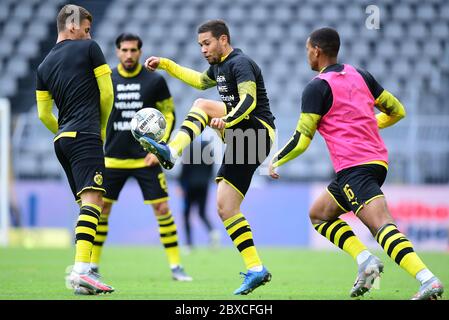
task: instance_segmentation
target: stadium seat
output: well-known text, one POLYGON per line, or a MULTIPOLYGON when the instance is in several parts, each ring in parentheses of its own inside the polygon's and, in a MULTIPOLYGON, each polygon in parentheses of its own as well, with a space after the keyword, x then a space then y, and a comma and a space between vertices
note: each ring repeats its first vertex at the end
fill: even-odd
POLYGON ((1 41, 2 45, 0 45, 0 59, 9 57, 13 51, 14 49, 13 42, 3 38, 4 37, 0 37, 0 43, 1 41))
POLYGON ((3 38, 7 38, 13 40, 15 40, 19 38, 23 32, 23 22, 21 21, 17 21, 13 20, 5 25, 3 31, 3 38))
POLYGON ((431 24, 431 36, 437 38, 435 39, 443 40, 447 40, 449 36, 449 18, 447 18, 446 21, 442 21, 434 23, 431 24))
POLYGON ((12 14, 11 18, 15 21, 25 21, 29 20, 32 16, 33 12, 32 7, 32 3, 28 2, 23 2, 16 5, 16 6, 12 13, 12 14))
POLYGON ((57 9, 55 4, 52 3, 47 1, 38 7, 35 17, 33 14, 33 18, 37 19, 41 21, 46 22, 52 21, 54 20, 57 13, 57 9))
POLYGON ((404 35, 404 31, 402 26, 400 23, 390 22, 388 23, 386 23, 383 29, 384 36, 389 38, 393 40, 398 40, 402 39, 404 35))
POLYGON ((365 8, 355 3, 353 3, 353 5, 348 6, 346 10, 345 9, 344 21, 352 21, 355 23, 362 21, 365 21, 366 17, 365 10, 365 8))
POLYGON ((449 20, 449 3, 443 3, 441 7, 439 12, 439 16, 442 21, 444 21, 448 22, 449 20))
POLYGON ((323 6, 322 15, 322 19, 328 24, 333 23, 341 19, 342 13, 338 6, 330 4, 323 6))
POLYGON ((416 10, 416 17, 420 20, 427 22, 433 22, 433 21, 436 17, 436 13, 434 7, 430 4, 422 4, 418 6, 416 10))
POLYGON ((416 22, 408 26, 408 33, 409 37, 413 38, 417 40, 422 40, 426 39, 429 35, 429 32, 427 28, 424 23, 416 22))
POLYGON ((301 6, 300 5, 298 14, 298 18, 301 22, 306 23, 312 22, 315 20, 321 19, 318 11, 312 6, 301 6))
POLYGON ((270 13, 266 7, 264 6, 255 6, 250 10, 248 18, 252 21, 256 23, 263 23, 266 21, 270 20, 270 13))
POLYGON ((12 77, 9 75, 2 76, 0 79, 0 87, 2 92, 2 96, 10 96, 16 93, 17 89, 17 85, 15 77, 15 73, 14 72, 12 77))
POLYGON ((411 67, 406 59, 399 59, 392 64, 391 72, 397 76, 400 77, 405 77, 410 76, 411 67))
POLYGON ((391 40, 384 40, 386 41, 382 41, 382 44, 377 46, 377 55, 382 58, 391 58, 397 55, 398 49, 394 42, 391 40))
POLYGON ((423 45, 425 54, 429 57, 432 58, 439 58, 441 57, 443 53, 442 49, 443 49, 441 44, 439 40, 432 39, 432 40, 425 41, 423 45))
POLYGON ((38 53, 39 49, 38 40, 33 37, 28 37, 26 38, 25 38, 18 44, 17 48, 17 52, 21 57, 26 58, 30 58, 34 56, 38 53))
POLYGON ((48 28, 46 24, 39 21, 34 22, 33 20, 33 22, 29 24, 24 35, 26 36, 30 36, 34 38, 38 41, 45 38, 46 35, 47 37, 48 32, 48 28))
POLYGON ((408 41, 400 42, 399 57, 411 58, 415 58, 419 56, 421 50, 417 42, 411 39, 408 41))
POLYGON ((294 11, 290 8, 285 5, 280 5, 275 7, 273 12, 270 13, 271 18, 275 21, 277 21, 285 24, 289 24, 289 22, 297 18, 294 11))
POLYGON ((1 23, 6 20, 9 16, 9 4, 5 2, 0 2, 0 23, 1 23))
POLYGON ((404 3, 405 4, 397 5, 399 6, 394 6, 392 10, 392 20, 394 21, 403 22, 414 21, 414 14, 410 6, 409 5, 404 3))

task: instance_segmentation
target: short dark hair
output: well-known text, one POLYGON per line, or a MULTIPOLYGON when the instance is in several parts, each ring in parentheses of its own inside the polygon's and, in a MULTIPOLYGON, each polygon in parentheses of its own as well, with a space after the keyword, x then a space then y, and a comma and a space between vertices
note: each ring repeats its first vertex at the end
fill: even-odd
POLYGON ((326 27, 315 30, 309 35, 309 40, 312 46, 316 46, 322 49, 324 54, 330 57, 337 57, 339 51, 340 45, 340 38, 338 33, 335 29, 326 27))
POLYGON ((201 34, 199 33, 211 32, 213 37, 217 39, 222 35, 226 35, 228 39, 228 43, 231 44, 231 40, 229 30, 224 20, 218 19, 214 19, 216 20, 210 20, 204 23, 198 27, 198 33, 201 34))
POLYGON ((82 21, 86 19, 92 23, 93 19, 92 14, 88 10, 83 7, 76 5, 71 4, 67 4, 62 7, 58 14, 57 19, 57 27, 58 33, 64 31, 68 22, 73 22, 81 24, 82 21), (74 21, 78 14, 79 21, 74 21), (74 13, 77 12, 77 14, 74 13))
POLYGON ((139 51, 141 49, 143 44, 141 39, 138 35, 131 33, 121 33, 116 39, 115 44, 117 49, 120 49, 121 43, 125 41, 138 41, 138 47, 139 51))

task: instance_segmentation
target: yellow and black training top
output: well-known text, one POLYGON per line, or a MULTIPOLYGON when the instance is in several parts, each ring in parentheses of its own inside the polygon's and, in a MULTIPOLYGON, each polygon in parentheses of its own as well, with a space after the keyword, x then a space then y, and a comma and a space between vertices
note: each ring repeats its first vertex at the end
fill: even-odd
POLYGON ((38 102, 54 100, 58 109, 58 116, 57 137, 66 132, 74 133, 78 132, 100 134, 101 124, 100 90, 97 82, 97 78, 110 73, 111 71, 98 44, 94 40, 64 40, 55 45, 37 69, 36 96, 38 102))
POLYGON ((114 89, 114 104, 109 119, 106 132, 105 155, 107 157, 121 159, 135 159, 144 158, 148 154, 142 148, 132 135, 130 131, 130 121, 136 112, 143 108, 149 107, 158 109, 164 116, 167 124, 165 134, 162 140, 166 142, 169 138, 174 126, 175 119, 174 108, 174 103, 166 82, 164 78, 156 72, 149 72, 143 68, 141 64, 137 65, 135 71, 127 72, 120 63, 117 68, 112 69, 112 78, 114 89))
POLYGON ((271 112, 264 82, 261 70, 257 64, 240 50, 236 48, 218 64, 211 65, 206 74, 208 78, 215 82, 219 94, 222 100, 227 105, 227 116, 223 119, 226 123, 226 128, 231 127, 238 123, 250 114, 266 122, 273 128, 275 128, 274 121, 275 118, 271 112))

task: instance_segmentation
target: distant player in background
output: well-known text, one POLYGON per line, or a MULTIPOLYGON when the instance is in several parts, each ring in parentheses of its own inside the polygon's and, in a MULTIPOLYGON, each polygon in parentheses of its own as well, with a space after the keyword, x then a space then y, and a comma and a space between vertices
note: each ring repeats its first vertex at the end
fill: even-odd
POLYGON ((218 230, 213 229, 212 225, 207 215, 206 208, 209 185, 211 181, 214 166, 213 163, 213 153, 210 154, 210 163, 200 156, 209 150, 207 148, 210 142, 203 140, 200 141, 196 140, 190 145, 189 152, 184 152, 184 159, 179 180, 183 192, 184 204, 184 224, 186 235, 187 250, 190 251, 194 246, 192 237, 191 218, 192 207, 196 205, 198 209, 198 215, 208 232, 210 245, 216 248, 219 244, 220 238, 220 234, 218 230))
MULTIPOLYGON (((171 270, 173 279, 180 281, 192 281, 191 277, 187 275, 181 265, 176 224, 168 205, 168 191, 165 176, 157 159, 153 154, 145 152, 132 135, 130 129, 130 121, 136 112, 145 107, 152 107, 161 111, 165 117, 167 125, 165 135, 161 141, 167 141, 171 134, 175 122, 174 103, 165 80, 161 75, 145 70, 139 62, 142 52, 142 41, 139 36, 127 32, 118 36, 116 40, 116 51, 120 62, 118 66, 112 70, 112 77, 115 94, 115 102, 108 122, 105 149, 105 163, 106 167, 104 188, 106 192, 103 198, 104 206, 100 219, 92 253, 91 265, 94 270, 98 270, 102 248, 108 234, 108 221, 113 202, 117 201, 119 194, 127 180, 131 177, 136 179, 141 189, 145 203, 151 205, 158 221, 160 238, 166 252, 171 270)), ((122 214, 131 215, 130 211, 122 214)))
POLYGON ((374 281, 384 269, 383 263, 367 249, 355 235, 348 224, 339 218, 341 214, 351 211, 367 226, 379 244, 394 261, 421 283, 420 291, 411 299, 422 300, 433 299, 443 294, 443 285, 424 264, 414 251, 411 242, 398 230, 392 217, 389 212, 381 187, 385 180, 388 167, 388 152, 378 130, 394 124, 405 116, 405 110, 401 103, 389 92, 381 87, 369 72, 357 69, 350 65, 337 63, 337 57, 340 45, 340 39, 336 30, 329 28, 324 28, 313 31, 307 41, 308 62, 313 70, 320 73, 303 90, 301 114, 294 134, 287 144, 273 157, 270 167, 270 175, 275 179, 280 178, 274 169, 297 157, 307 149, 317 129, 326 141, 337 176, 315 202, 310 210, 310 219, 316 230, 340 248, 351 255, 358 262, 358 276, 350 293, 351 297, 361 296, 370 289, 374 281), (381 111, 376 117, 374 111, 374 106, 381 111))
POLYGON ((74 197, 80 204, 80 212, 75 230, 76 246, 75 264, 68 280, 77 294, 93 294, 114 292, 113 288, 101 282, 98 276, 90 268, 91 253, 103 204, 102 196, 105 191, 103 186, 104 162, 103 142, 105 138, 107 122, 113 102, 113 90, 111 78, 111 71, 98 44, 92 40, 90 35, 92 16, 85 8, 74 5, 65 5, 59 12, 57 19, 58 38, 57 43, 39 66, 37 72, 36 96, 39 118, 51 132, 55 133, 54 143, 55 151, 58 159, 64 169, 74 197), (59 111, 58 119, 52 114, 53 99, 59 111))
POLYGON ((176 136, 166 146, 146 137, 141 138, 141 144, 156 155, 164 168, 171 169, 182 152, 207 126, 220 131, 227 145, 222 165, 217 174, 217 203, 218 213, 230 237, 239 251, 247 268, 242 285, 233 293, 237 295, 246 294, 271 280, 271 275, 263 265, 254 244, 252 231, 247 220, 241 211, 241 204, 250 185, 254 172, 269 154, 274 137, 274 117, 271 112, 262 74, 257 64, 240 50, 232 47, 228 28, 223 20, 211 20, 198 27, 198 41, 203 55, 210 65, 207 71, 202 73, 181 66, 166 58, 152 57, 148 58, 144 66, 153 71, 159 68, 165 70, 171 75, 198 89, 203 90, 216 86, 221 96, 222 101, 199 99, 195 101, 176 136), (256 140, 250 144, 245 138, 245 134, 254 134, 256 140))

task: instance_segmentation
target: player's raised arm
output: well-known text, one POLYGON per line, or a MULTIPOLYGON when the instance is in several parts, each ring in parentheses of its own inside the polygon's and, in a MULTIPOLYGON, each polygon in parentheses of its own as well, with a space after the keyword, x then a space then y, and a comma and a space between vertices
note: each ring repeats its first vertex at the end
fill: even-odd
POLYGON ((388 127, 393 125, 405 117, 406 113, 404 106, 401 103, 395 96, 386 90, 383 90, 379 97, 375 101, 375 105, 381 112, 376 115, 378 126, 381 129, 388 127))
POLYGON ((181 66, 171 60, 166 58, 156 57, 152 56, 145 61, 145 66, 148 70, 153 71, 157 69, 161 69, 166 71, 170 75, 178 79, 195 88, 200 90, 204 90, 212 87, 216 85, 216 82, 209 77, 206 71, 202 73, 186 67, 181 66))
POLYGON ((316 131, 321 116, 317 114, 307 113, 301 113, 295 132, 285 146, 279 151, 275 155, 272 160, 272 164, 273 168, 278 167, 295 158, 304 152, 308 147, 316 131))

